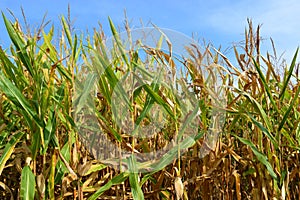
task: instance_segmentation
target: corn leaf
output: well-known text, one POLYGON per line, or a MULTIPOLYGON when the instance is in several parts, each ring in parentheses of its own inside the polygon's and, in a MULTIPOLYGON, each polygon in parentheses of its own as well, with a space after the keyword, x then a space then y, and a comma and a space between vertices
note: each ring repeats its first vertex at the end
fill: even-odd
POLYGON ((275 102, 271 92, 268 84, 267 83, 266 79, 260 68, 260 67, 254 59, 253 58, 254 65, 259 75, 261 81, 262 81, 264 88, 265 89, 270 100, 272 105, 273 105, 274 108, 277 112, 278 114, 279 112, 278 108, 275 102))
POLYGON ((278 132, 280 132, 288 118, 289 115, 294 106, 296 101, 299 97, 300 87, 300 85, 299 85, 295 94, 294 97, 289 105, 289 106, 283 117, 282 121, 280 123, 278 128, 278 132))
POLYGON ((101 164, 93 164, 95 165, 91 165, 91 166, 88 170, 84 175, 85 176, 86 176, 94 172, 99 171, 103 169, 107 168, 107 165, 101 164))
POLYGON ((15 134, 5 146, 4 151, 3 149, 3 153, 0 158, 0 175, 1 175, 7 161, 10 157, 14 150, 15 146, 19 141, 24 134, 23 132, 19 132, 15 134))
POLYGON ((112 186, 117 185, 122 183, 128 178, 129 174, 130 173, 123 172, 121 173, 120 174, 115 176, 103 186, 87 199, 90 200, 95 200, 100 196, 106 191, 110 189, 112 186))
POLYGON ((48 148, 49 142, 53 139, 56 128, 56 118, 55 113, 56 113, 53 106, 50 108, 50 112, 48 120, 46 125, 44 129, 44 148, 42 150, 41 154, 45 154, 48 148))
POLYGON ((32 125, 34 121, 39 127, 43 127, 43 125, 39 118, 38 117, 37 113, 33 110, 29 103, 19 89, 7 78, 1 73, 0 74, 0 87, 1 89, 14 104, 18 107, 19 107, 21 113, 22 112, 25 116, 23 117, 25 117, 29 125, 32 125))
POLYGON ((238 135, 233 135, 237 138, 243 143, 246 145, 248 145, 251 149, 253 153, 254 153, 256 157, 267 169, 271 176, 272 177, 277 180, 278 177, 277 176, 273 169, 271 164, 269 162, 266 155, 260 152, 251 141, 248 140, 237 136, 238 135))
POLYGON ((8 58, 8 57, 2 49, 0 47, 0 59, 2 63, 4 74, 5 72, 6 76, 10 78, 15 85, 19 88, 21 88, 21 84, 22 82, 26 85, 28 85, 28 82, 21 72, 19 70, 8 58))
POLYGON ((21 178, 21 182, 20 195, 21 199, 26 200, 33 200, 35 195, 35 187, 36 183, 35 181, 35 177, 29 166, 25 166, 22 171, 21 178))
POLYGON ((126 55, 126 53, 121 41, 121 40, 117 31, 116 30, 116 29, 110 17, 108 18, 109 20, 109 22, 112 34, 113 34, 114 38, 121 53, 121 55, 124 61, 129 68, 131 66, 126 55))
POLYGON ((61 19, 62 24, 66 35, 67 36, 67 40, 68 40, 70 46, 72 46, 72 39, 71 32, 69 28, 68 23, 66 21, 64 16, 62 16, 61 19))
POLYGON ((279 95, 280 100, 281 99, 285 96, 284 95, 285 92, 291 77, 293 73, 293 72, 296 62, 297 57, 299 49, 298 47, 294 56, 288 72, 287 77, 284 81, 282 89, 279 95))
POLYGON ((277 151, 279 149, 278 146, 278 142, 277 142, 272 134, 259 122, 250 114, 248 112, 248 115, 254 124, 269 138, 277 151))
POLYGON ((256 107, 256 111, 257 110, 264 121, 266 125, 268 130, 273 130, 270 128, 272 128, 271 124, 267 115, 263 108, 252 96, 245 92, 243 92, 239 90, 239 92, 245 96, 252 104, 255 109, 256 107))
MULTIPOLYGON (((54 27, 52 26, 48 34, 47 35, 44 31, 42 32, 43 34, 44 43, 41 48, 45 47, 43 48, 46 48, 44 49, 49 48, 50 52, 49 50, 50 59, 54 62, 56 60, 57 60, 56 50, 52 43, 51 42, 51 41, 53 37, 53 35, 54 27)), ((45 52, 43 51, 40 53, 45 54, 45 52)))
POLYGON ((25 48, 26 48, 26 46, 20 35, 14 28, 11 23, 5 16, 3 12, 2 13, 2 14, 7 31, 11 40, 16 48, 18 56, 26 68, 29 72, 31 76, 34 76, 34 71, 29 57, 25 48))
POLYGON ((74 100, 74 104, 73 104, 76 109, 76 111, 78 111, 80 112, 87 104, 91 99, 92 96, 91 95, 93 89, 94 89, 96 81, 97 81, 97 75, 93 73, 91 74, 89 74, 87 78, 83 84, 84 84, 82 89, 80 88, 76 89, 78 90, 80 90, 76 92, 80 95, 74 100))
POLYGON ((128 165, 130 173, 129 175, 129 179, 131 190, 132 191, 133 199, 138 200, 143 200, 144 198, 143 191, 142 193, 141 186, 139 184, 138 169, 136 159, 134 155, 131 155, 128 159, 128 165))

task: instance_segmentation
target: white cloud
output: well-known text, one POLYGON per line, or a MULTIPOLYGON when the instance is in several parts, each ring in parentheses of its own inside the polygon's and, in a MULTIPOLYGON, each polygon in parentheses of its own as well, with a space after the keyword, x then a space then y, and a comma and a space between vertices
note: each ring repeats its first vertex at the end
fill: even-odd
POLYGON ((216 8, 213 15, 208 15, 207 20, 211 27, 222 32, 235 35, 243 33, 243 31, 247 24, 245 19, 249 18, 253 20, 254 25, 262 24, 261 31, 261 36, 265 38, 272 37, 279 52, 286 51, 285 56, 289 60, 293 55, 295 50, 300 42, 300 3, 296 0, 289 0, 283 1, 279 0, 257 1, 250 1, 240 1, 230 4, 223 4, 216 8))

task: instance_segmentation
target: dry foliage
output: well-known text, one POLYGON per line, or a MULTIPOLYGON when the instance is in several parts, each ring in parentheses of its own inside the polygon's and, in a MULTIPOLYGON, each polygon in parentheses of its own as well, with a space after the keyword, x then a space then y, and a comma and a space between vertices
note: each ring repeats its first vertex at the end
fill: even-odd
MULTIPOLYGON (((112 115, 111 94, 117 82, 138 63, 142 66, 143 62, 136 50, 125 53, 121 43, 118 43, 118 33, 110 20, 112 30, 116 43, 112 65, 105 66, 107 53, 103 44, 105 37, 102 31, 95 31, 91 37, 84 40, 73 34, 70 25, 70 19, 61 18, 63 29, 59 38, 59 44, 55 45, 53 26, 48 33, 44 33, 44 23, 33 35, 23 32, 17 19, 12 23, 3 15, 6 27, 12 42, 10 49, 0 51, 0 133, 0 199, 36 198, 40 199, 224 199, 300 199, 300 161, 299 157, 300 129, 299 66, 296 62, 297 52, 290 65, 279 62, 274 47, 274 55, 261 56, 260 47, 259 25, 255 31, 250 20, 246 30, 244 44, 233 48, 237 61, 231 61, 217 49, 207 46, 204 51, 192 45, 187 48, 191 56, 180 61, 186 72, 185 83, 196 95, 200 105, 198 109, 205 113, 211 109, 210 82, 203 73, 203 69, 214 68, 222 80, 227 104, 223 110, 226 116, 225 121, 216 143, 212 146, 204 139, 209 129, 209 123, 213 120, 207 113, 202 115, 199 130, 192 143, 180 143, 187 151, 172 151, 170 158, 165 158, 141 165, 140 161, 130 157, 122 164, 131 169, 138 168, 138 173, 131 173, 112 166, 120 163, 103 162, 95 155, 109 155, 109 149, 91 148, 91 140, 82 140, 75 125, 76 120, 73 116, 72 99, 77 78, 81 76, 80 71, 96 66, 100 76, 97 94, 92 101, 96 104, 95 111, 99 125, 105 135, 96 142, 111 141, 121 149, 125 149, 137 155, 162 149, 174 138, 178 137, 178 117, 182 112, 167 87, 151 84, 144 86, 132 100, 132 119, 135 123, 139 118, 147 101, 155 101, 164 107, 169 118, 161 132, 151 138, 138 138, 133 135, 129 136, 117 127, 112 115), (203 146, 208 153, 202 158, 203 146), (106 67, 103 72, 99 66, 106 67), (277 72, 283 66, 284 71, 277 72)), ((173 67, 172 74, 176 73, 175 65, 179 62, 174 60, 172 53, 172 41, 168 41, 170 55, 160 50, 143 47, 147 56, 154 61, 173 67)), ((142 126, 150 122, 146 116, 141 122, 142 126)), ((147 69, 142 78, 148 78, 147 69)))

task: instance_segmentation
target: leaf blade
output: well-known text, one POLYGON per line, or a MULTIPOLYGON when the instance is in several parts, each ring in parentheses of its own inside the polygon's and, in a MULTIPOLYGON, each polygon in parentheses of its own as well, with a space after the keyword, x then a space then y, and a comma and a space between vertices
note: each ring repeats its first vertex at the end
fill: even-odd
POLYGON ((21 178, 21 184, 20 195, 21 199, 26 200, 33 200, 35 195, 35 186, 36 182, 35 181, 35 177, 29 166, 25 166, 22 171, 21 178))
POLYGON ((23 132, 19 132, 13 136, 10 141, 6 144, 4 149, 3 152, 2 156, 0 158, 0 175, 1 175, 7 161, 10 157, 13 152, 15 146, 19 141, 24 134, 23 132))
POLYGON ((276 179, 276 181, 278 177, 277 176, 268 160, 266 155, 265 155, 258 150, 252 142, 246 139, 236 136, 238 135, 233 135, 237 138, 243 143, 246 145, 248 145, 251 149, 252 151, 260 162, 266 167, 272 178, 276 179))

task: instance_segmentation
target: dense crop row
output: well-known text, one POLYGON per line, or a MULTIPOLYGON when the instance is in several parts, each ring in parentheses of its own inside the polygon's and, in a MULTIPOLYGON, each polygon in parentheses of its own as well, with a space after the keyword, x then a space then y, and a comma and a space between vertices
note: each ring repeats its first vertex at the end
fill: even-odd
MULTIPOLYGON (((236 61, 231 61, 222 54, 220 49, 215 49, 210 45, 200 48, 192 44, 187 44, 188 57, 180 58, 172 54, 172 43, 163 33, 155 48, 143 45, 133 48, 127 48, 111 20, 109 20, 112 33, 112 44, 108 50, 104 33, 100 30, 88 36, 80 36, 73 33, 68 19, 61 18, 62 29, 58 37, 54 37, 56 29, 47 27, 47 33, 43 24, 32 33, 23 31, 17 18, 13 23, 3 15, 4 22, 11 41, 10 48, 0 50, 0 197, 10 199, 22 198, 27 199, 162 199, 208 199, 212 197, 216 199, 297 199, 300 194, 300 161, 299 156, 300 134, 300 91, 299 66, 296 62, 298 49, 290 65, 277 59, 275 49, 272 55, 261 55, 259 29, 254 30, 250 21, 246 30, 243 45, 232 48, 236 56, 236 61), (155 125, 163 119, 164 123, 157 129, 151 127, 155 125), (167 42, 168 47, 167 51, 161 48, 162 42, 167 42), (142 136, 153 130, 151 138, 142 136), (215 88, 216 79, 221 84, 215 88), (145 161, 145 155, 152 159, 145 161)), ((125 26, 129 39, 131 32, 130 27, 125 26)))

